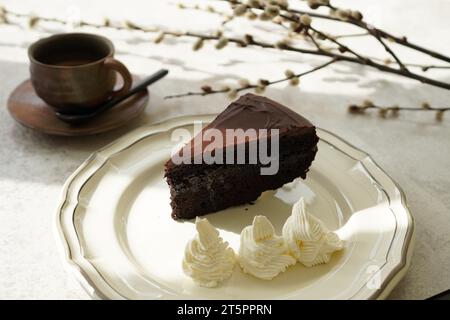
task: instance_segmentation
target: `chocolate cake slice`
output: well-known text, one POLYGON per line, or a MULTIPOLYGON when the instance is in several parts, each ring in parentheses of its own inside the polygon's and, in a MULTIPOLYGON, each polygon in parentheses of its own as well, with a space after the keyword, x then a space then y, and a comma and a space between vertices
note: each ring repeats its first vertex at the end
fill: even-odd
POLYGON ((318 138, 314 127, 309 121, 290 109, 270 99, 252 94, 246 94, 231 104, 165 164, 165 176, 170 187, 172 214, 173 219, 188 219, 254 201, 266 190, 274 190, 299 177, 305 179, 310 166, 316 155, 318 138), (259 152, 264 149, 267 145, 265 156, 270 156, 270 161, 259 153, 255 153, 255 145, 259 152), (227 138, 229 133, 235 133, 231 140, 227 138), (217 133, 222 133, 222 140, 217 137, 217 133), (256 136, 249 133, 257 132, 256 136), (211 161, 212 156, 216 161, 211 161))

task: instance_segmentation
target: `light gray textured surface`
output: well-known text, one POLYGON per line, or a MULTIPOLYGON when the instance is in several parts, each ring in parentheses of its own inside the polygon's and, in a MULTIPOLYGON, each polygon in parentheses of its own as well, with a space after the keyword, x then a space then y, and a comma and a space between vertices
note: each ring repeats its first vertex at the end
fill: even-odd
MULTIPOLYGON (((47 136, 22 127, 11 119, 6 109, 7 96, 28 74, 25 51, 29 41, 39 37, 39 33, 11 27, 0 26, 0 150, 0 298, 25 298, 86 299, 87 295, 63 268, 56 247, 53 227, 55 210, 64 181, 91 153, 137 126, 161 121, 171 117, 189 114, 218 112, 228 103, 224 96, 163 101, 162 96, 196 88, 200 83, 221 79, 221 75, 276 77, 295 61, 303 64, 316 63, 316 58, 298 57, 276 53, 264 54, 257 50, 247 51, 251 61, 246 64, 239 50, 227 49, 219 53, 212 50, 194 55, 189 51, 190 43, 181 42, 175 51, 173 41, 159 48, 141 44, 142 36, 119 33, 107 33, 115 42, 122 59, 137 74, 148 74, 163 64, 171 69, 170 77, 152 88, 152 97, 146 113, 142 118, 122 129, 106 134, 85 138, 67 138, 47 136), (265 70, 261 71, 260 64, 265 63, 265 70)), ((410 270, 390 297, 396 299, 422 299, 450 288, 450 119, 436 124, 432 114, 404 113, 397 119, 380 119, 376 115, 352 116, 346 112, 346 105, 369 97, 377 102, 413 106, 426 99, 436 106, 448 106, 450 94, 412 81, 405 81, 350 65, 339 65, 304 80, 300 89, 277 86, 267 91, 267 95, 299 111, 319 126, 333 132, 370 154, 403 188, 408 198, 410 208, 416 222, 416 245, 410 270)), ((436 47, 448 53, 450 48, 447 32, 450 3, 443 1, 432 1, 425 3, 418 1, 391 1, 387 11, 383 26, 410 35, 417 27, 411 20, 427 8, 426 16, 429 20, 427 31, 415 31, 415 40, 436 47), (402 2, 410 5, 399 15, 393 15, 402 2)), ((363 5, 372 10, 382 5, 375 1, 362 1, 363 5)), ((441 70, 437 77, 449 80, 450 74, 441 70)), ((1 1, 12 6, 14 1, 1 1)), ((62 0, 61 9, 68 5, 62 0)), ((81 1, 80 6, 86 5, 87 1, 81 1)), ((96 12, 91 6, 89 13, 96 12)), ((130 17, 137 16, 137 10, 130 17)))

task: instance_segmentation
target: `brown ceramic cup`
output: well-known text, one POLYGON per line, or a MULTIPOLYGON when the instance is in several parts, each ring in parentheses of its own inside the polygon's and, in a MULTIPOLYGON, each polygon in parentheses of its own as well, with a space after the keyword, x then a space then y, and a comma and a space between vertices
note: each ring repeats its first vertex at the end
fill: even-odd
POLYGON ((125 94, 130 90, 132 83, 132 78, 127 68, 120 62, 113 58, 115 50, 111 41, 104 37, 92 34, 76 33, 54 35, 40 40, 31 45, 28 51, 30 62, 31 81, 38 96, 57 111, 63 113, 80 114, 91 111, 110 98, 125 94), (116 83, 116 73, 120 74, 123 79, 122 89, 114 90, 116 83))

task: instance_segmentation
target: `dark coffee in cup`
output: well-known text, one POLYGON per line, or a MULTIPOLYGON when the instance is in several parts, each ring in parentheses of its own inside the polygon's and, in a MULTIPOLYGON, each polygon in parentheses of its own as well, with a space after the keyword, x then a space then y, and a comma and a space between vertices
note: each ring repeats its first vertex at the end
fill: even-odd
POLYGON ((48 56, 43 60, 48 64, 59 66, 78 66, 91 63, 96 61, 100 58, 95 53, 89 52, 79 52, 61 51, 63 52, 57 52, 48 54, 48 56))
POLYGON ((125 94, 130 89, 132 82, 131 75, 125 66, 114 58, 114 47, 111 41, 101 36, 91 34, 73 33, 55 35, 38 41, 29 48, 30 70, 32 84, 38 96, 59 112, 79 114, 92 111, 110 98, 125 94), (114 91, 117 77, 116 72, 123 77, 123 85, 120 90, 114 91))

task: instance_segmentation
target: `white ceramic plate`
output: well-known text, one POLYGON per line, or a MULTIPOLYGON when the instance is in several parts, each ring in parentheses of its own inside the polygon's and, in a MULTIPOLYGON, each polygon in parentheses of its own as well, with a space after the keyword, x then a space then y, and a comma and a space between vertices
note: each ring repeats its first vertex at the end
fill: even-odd
POLYGON ((57 228, 63 244, 64 259, 74 269, 91 296, 114 299, 315 299, 369 299, 386 297, 407 270, 411 256, 413 237, 413 220, 405 204, 405 197, 397 186, 373 161, 368 155, 326 131, 318 129, 320 140, 318 153, 306 180, 298 179, 273 192, 265 192, 254 204, 232 208, 207 216, 211 223, 219 229, 223 238, 237 250, 241 230, 252 222, 253 215, 262 214, 268 216, 279 234, 294 202, 301 196, 305 197, 308 210, 323 220, 330 229, 335 229, 346 242, 346 247, 342 252, 335 254, 329 264, 308 268, 298 264, 271 281, 262 281, 245 274, 237 266, 232 277, 220 287, 212 289, 198 287, 182 272, 181 263, 186 243, 196 234, 192 221, 176 222, 170 217, 169 190, 163 178, 163 167, 175 143, 171 139, 171 130, 181 127, 192 129, 194 121, 210 122, 215 116, 198 116, 181 118, 150 127, 141 127, 92 155, 66 182, 57 216, 57 228))

